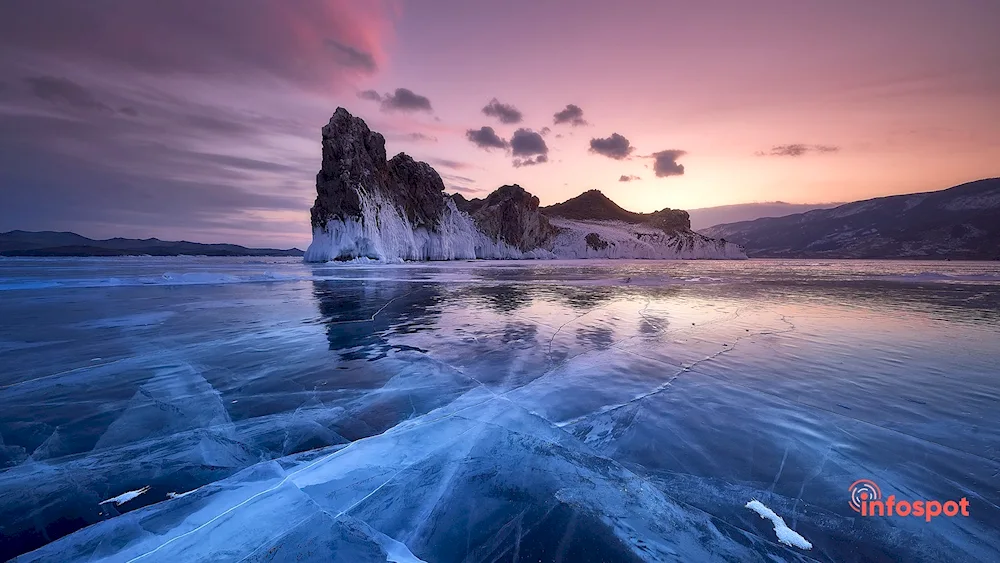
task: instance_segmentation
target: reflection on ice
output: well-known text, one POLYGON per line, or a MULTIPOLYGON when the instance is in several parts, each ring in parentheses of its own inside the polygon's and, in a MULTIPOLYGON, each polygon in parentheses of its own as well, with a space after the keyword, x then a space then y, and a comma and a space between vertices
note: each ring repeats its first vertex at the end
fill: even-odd
MULTIPOLYGON (((26 561, 96 561, 257 560, 280 561, 866 561, 990 561, 1000 558, 1000 465, 997 379, 1000 293, 975 271, 948 273, 976 280, 925 286, 875 279, 919 273, 914 265, 865 273, 859 265, 807 266, 633 263, 584 266, 543 263, 485 269, 479 264, 286 267, 271 282, 35 289, 0 303, 0 316, 11 321, 0 333, 4 371, 0 376, 0 555, 26 561), (871 479, 897 498, 969 498, 972 517, 947 519, 861 518, 848 506, 846 488, 859 477, 871 479)), ((244 278, 258 275, 240 262, 218 272, 195 260, 192 273, 244 278)))

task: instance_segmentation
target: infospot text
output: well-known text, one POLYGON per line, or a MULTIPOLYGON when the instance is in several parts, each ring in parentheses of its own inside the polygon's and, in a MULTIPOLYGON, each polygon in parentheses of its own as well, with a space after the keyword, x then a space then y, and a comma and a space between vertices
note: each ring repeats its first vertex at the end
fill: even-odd
POLYGON ((849 486, 850 498, 849 503, 852 509, 864 516, 891 516, 923 518, 927 522, 938 516, 953 517, 960 516, 969 517, 969 502, 966 497, 956 500, 899 500, 893 494, 883 499, 880 488, 873 481, 866 479, 859 479, 849 486))

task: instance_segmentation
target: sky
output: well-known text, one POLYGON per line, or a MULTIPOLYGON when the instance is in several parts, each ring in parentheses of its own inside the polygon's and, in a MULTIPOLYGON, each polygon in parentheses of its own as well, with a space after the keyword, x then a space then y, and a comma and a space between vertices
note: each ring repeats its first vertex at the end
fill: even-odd
POLYGON ((0 3, 0 230, 68 230, 96 238, 119 236, 304 248, 310 240, 309 213, 321 160, 320 130, 340 105, 385 135, 388 155, 404 152, 434 165, 449 191, 480 198, 503 184, 518 183, 548 206, 596 187, 628 210, 647 212, 667 207, 689 209, 750 202, 821 203, 933 190, 1000 174, 1000 2, 993 0, 901 0, 814 2, 764 0, 642 1, 292 0, 11 0, 0 3))

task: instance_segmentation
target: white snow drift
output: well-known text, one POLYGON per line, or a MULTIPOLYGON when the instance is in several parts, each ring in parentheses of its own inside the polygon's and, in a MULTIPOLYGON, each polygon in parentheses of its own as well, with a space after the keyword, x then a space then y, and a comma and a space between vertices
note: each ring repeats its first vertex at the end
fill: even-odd
POLYGON ((782 518, 765 505, 756 500, 751 500, 745 506, 750 509, 755 511, 763 518, 769 519, 773 524, 776 535, 780 542, 787 545, 797 547, 804 550, 811 550, 812 544, 799 534, 787 526, 782 518))

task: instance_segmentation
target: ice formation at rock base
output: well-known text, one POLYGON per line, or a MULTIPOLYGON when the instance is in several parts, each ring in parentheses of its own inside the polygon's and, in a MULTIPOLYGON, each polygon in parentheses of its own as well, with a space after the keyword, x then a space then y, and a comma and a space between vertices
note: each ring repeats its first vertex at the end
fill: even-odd
POLYGON ((493 240, 478 230, 469 215, 457 209, 454 202, 449 199, 436 230, 413 226, 404 213, 391 203, 378 195, 358 189, 363 214, 360 219, 330 219, 324 227, 314 227, 313 240, 304 256, 307 262, 322 262, 365 257, 386 262, 408 260, 420 261, 433 260, 556 258, 551 252, 541 249, 523 252, 501 240, 493 240))
POLYGON ((501 240, 495 239, 479 230, 470 215, 458 209, 449 198, 436 230, 413 226, 403 211, 377 194, 370 194, 358 188, 363 216, 359 219, 331 219, 322 227, 314 227, 313 240, 305 254, 305 260, 313 263, 364 257, 387 262, 412 260, 529 259, 621 258, 644 259, 745 259, 746 255, 738 245, 707 237, 689 230, 668 233, 652 226, 614 221, 592 221, 555 218, 549 220, 558 232, 544 247, 523 251, 501 240))

